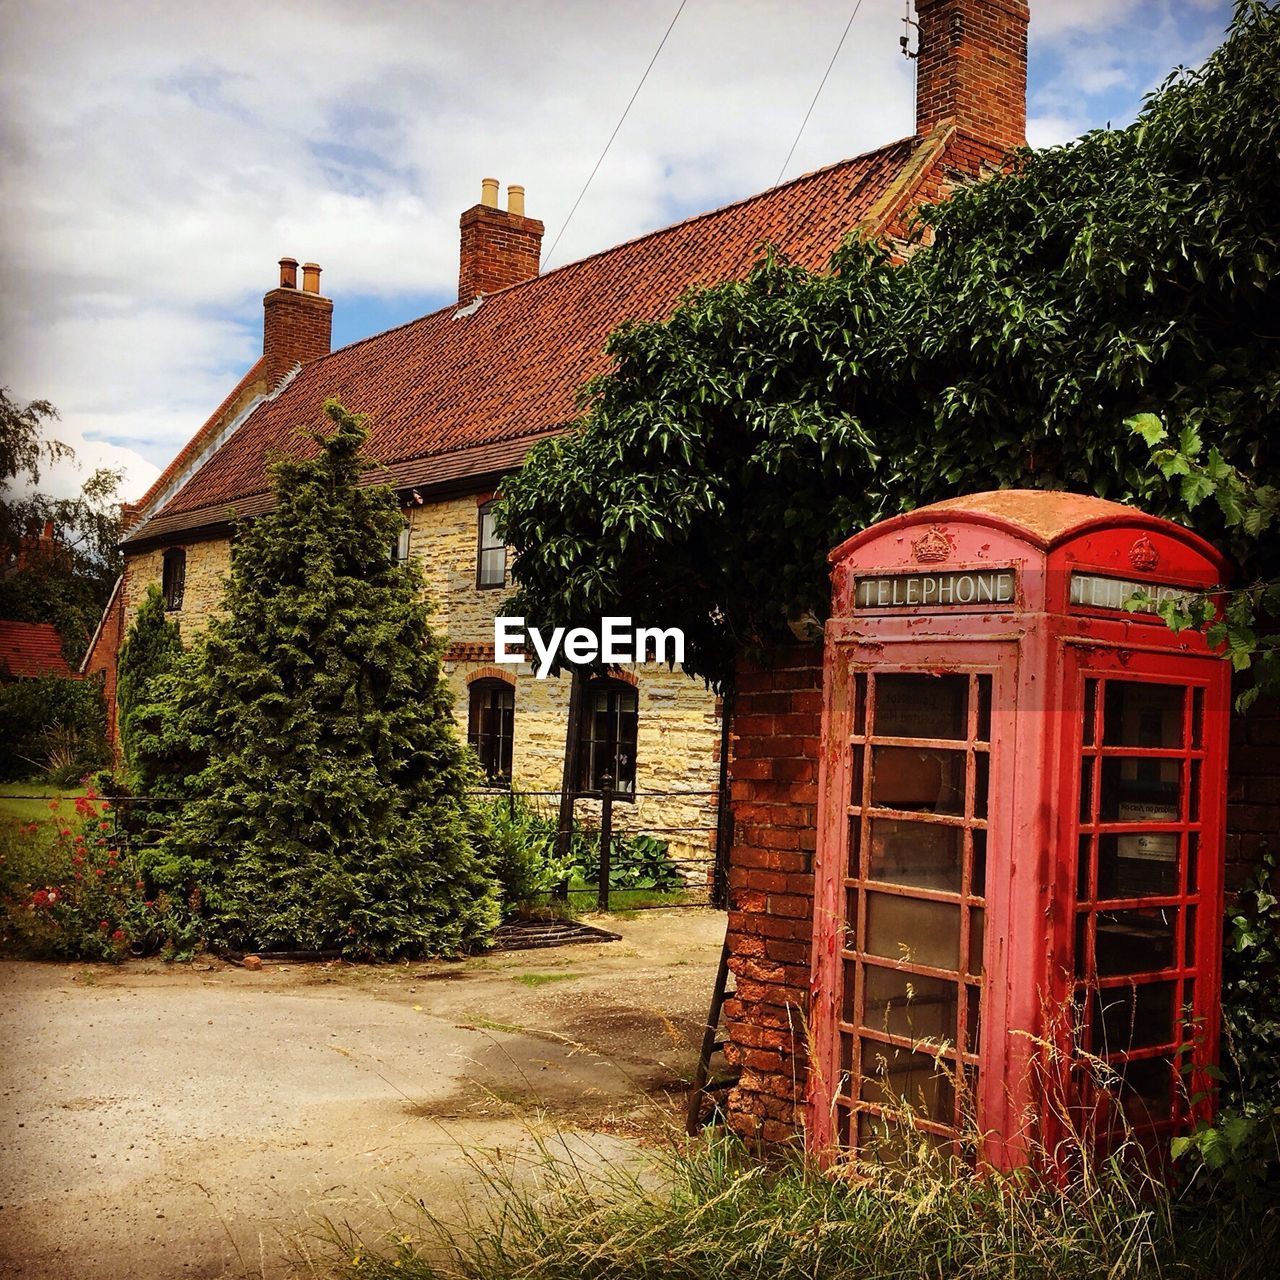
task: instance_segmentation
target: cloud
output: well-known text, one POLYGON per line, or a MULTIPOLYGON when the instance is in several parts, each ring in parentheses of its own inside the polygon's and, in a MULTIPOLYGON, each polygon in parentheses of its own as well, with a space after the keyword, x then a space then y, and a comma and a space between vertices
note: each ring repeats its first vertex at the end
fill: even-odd
MULTIPOLYGON (((125 460, 134 493, 210 413, 260 348, 260 296, 273 282, 276 257, 319 260, 336 307, 357 296, 426 309, 457 288, 457 220, 487 174, 527 185, 529 214, 544 219, 549 249, 675 9, 675 5, 603 5, 590 0, 440 0, 436 3, 209 0, 200 6, 48 0, 38 5, 7 5, 0 61, 0 194, 8 219, 0 250, 0 382, 59 405, 64 435, 89 455, 125 460)), ((773 183, 849 13, 848 0, 691 0, 554 256, 558 264, 773 183)), ((1202 39, 1186 36, 1184 8, 1207 30, 1223 5, 1145 4, 1161 21, 1155 62, 1143 62, 1131 7, 1104 0, 1033 0, 1033 60, 1043 50, 1044 83, 1033 96, 1033 141, 1059 141, 1094 123, 1122 86, 1145 85, 1202 39)), ((912 66, 898 54, 899 7, 880 1, 863 5, 788 170, 789 177, 911 132, 912 66)))

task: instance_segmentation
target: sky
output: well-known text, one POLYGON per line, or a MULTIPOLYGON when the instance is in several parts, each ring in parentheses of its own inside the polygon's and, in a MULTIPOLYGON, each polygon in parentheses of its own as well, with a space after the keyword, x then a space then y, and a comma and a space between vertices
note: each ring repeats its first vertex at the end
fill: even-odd
MULTIPOLYGON (((41 487, 66 494, 96 465, 123 468, 125 497, 138 497, 261 352, 262 294, 275 284, 280 256, 322 264, 322 292, 333 298, 335 347, 429 312, 456 299, 459 214, 478 201, 482 176, 525 184, 528 215, 544 220, 548 251, 674 14, 679 0, 520 0, 361 0, 252 0, 0 0, 0 383, 20 399, 51 399, 62 415, 53 433, 77 449, 77 466, 59 463, 41 487)), ((855 0, 687 0, 662 52, 547 267, 772 186, 852 10, 855 0)), ((1035 147, 1062 143, 1093 127, 1126 124, 1174 66, 1198 64, 1220 41, 1230 14, 1230 0, 1031 0, 1028 139, 1035 147)), ((784 176, 788 178, 913 132, 913 65, 899 53, 904 0, 864 0, 784 176)))

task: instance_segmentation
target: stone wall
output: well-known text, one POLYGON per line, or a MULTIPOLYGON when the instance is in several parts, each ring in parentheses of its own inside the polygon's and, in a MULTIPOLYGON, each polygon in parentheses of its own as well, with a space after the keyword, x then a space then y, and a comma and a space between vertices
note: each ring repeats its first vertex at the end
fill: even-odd
MULTIPOLYGON (((628 667, 638 690, 637 800, 615 805, 615 827, 625 831, 654 830, 671 843, 673 857, 707 859, 713 851, 721 726, 718 701, 702 684, 657 664, 628 667), (655 795, 663 790, 683 793, 671 796, 655 795)), ((449 640, 444 670, 454 696, 454 714, 461 734, 467 733, 468 679, 493 661, 493 623, 509 590, 476 587, 479 506, 487 493, 422 504, 406 510, 410 526, 409 554, 419 560, 434 608, 433 628, 449 640)), ((515 677, 514 789, 527 792, 557 793, 562 781, 570 681, 568 676, 536 680, 529 664, 504 668, 515 677)), ((198 634, 221 603, 223 581, 230 570, 230 542, 223 538, 169 545, 183 547, 187 554, 183 608, 172 614, 187 641, 198 634)), ((165 546, 129 554, 122 588, 125 630, 131 623, 150 583, 160 584, 165 546)), ((688 867, 690 877, 702 884, 710 870, 710 864, 688 867)), ((579 800, 578 813, 598 817, 598 801, 579 800)), ((541 802, 554 805, 554 797, 543 795, 541 802)))
MULTIPOLYGON (((701 683, 657 664, 627 666, 638 691, 637 800, 615 805, 615 826, 624 831, 659 830, 672 845, 673 857, 709 857, 713 846, 719 766, 720 714, 716 698, 701 683), (664 797, 654 792, 682 792, 664 797)), ((480 493, 411 508, 409 554, 419 559, 431 598, 437 602, 434 623, 450 639, 445 668, 455 699, 455 717, 464 736, 467 728, 468 682, 493 662, 493 624, 509 591, 475 586, 479 506, 489 495, 480 493)), ((528 663, 503 668, 515 677, 513 788, 520 792, 557 793, 562 780, 570 687, 569 675, 538 680, 528 663)), ((598 816, 599 803, 585 798, 577 803, 582 816, 598 816)), ((692 877, 703 878, 709 867, 691 867, 692 877)), ((554 797, 543 794, 543 803, 554 803, 554 797)))
POLYGON ((230 541, 226 537, 199 541, 175 542, 164 546, 127 554, 122 586, 125 633, 131 625, 151 583, 161 585, 164 552, 174 547, 180 547, 186 551, 185 584, 182 607, 168 616, 178 624, 184 641, 189 641, 202 630, 221 603, 224 582, 230 571, 230 541))

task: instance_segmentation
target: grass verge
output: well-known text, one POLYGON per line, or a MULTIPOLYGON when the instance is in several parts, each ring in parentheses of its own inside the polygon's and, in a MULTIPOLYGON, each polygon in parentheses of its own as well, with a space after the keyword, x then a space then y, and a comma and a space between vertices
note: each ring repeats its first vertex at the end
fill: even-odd
POLYGON ((1265 1209, 1187 1203, 1118 1159, 1060 1186, 1029 1174, 976 1176, 925 1155, 891 1171, 866 1165, 836 1176, 822 1171, 797 1153, 766 1167, 730 1138, 710 1136, 643 1161, 580 1161, 564 1138, 541 1141, 531 1165, 472 1160, 481 1191, 462 1198, 461 1221, 445 1222, 424 1208, 379 1239, 330 1228, 328 1263, 308 1269, 331 1280, 673 1280, 1085 1280, 1172 1280, 1243 1280, 1264 1275, 1280 1244, 1280 1207, 1265 1209))

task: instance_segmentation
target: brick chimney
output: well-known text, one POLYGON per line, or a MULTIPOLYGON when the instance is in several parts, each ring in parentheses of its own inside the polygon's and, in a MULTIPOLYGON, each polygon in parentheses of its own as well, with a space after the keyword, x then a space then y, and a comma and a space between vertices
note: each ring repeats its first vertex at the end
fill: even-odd
POLYGON ((305 364, 330 352, 333 302, 319 294, 320 267, 314 263, 304 263, 302 289, 297 284, 298 264, 295 259, 287 257, 279 260, 280 284, 264 296, 264 329, 263 352, 267 364, 264 377, 272 388, 297 364, 305 364))
POLYGON ((482 181, 481 202, 465 211, 460 218, 460 240, 459 303, 469 303, 479 294, 486 294, 534 278, 539 274, 541 245, 544 229, 543 222, 524 216, 524 187, 516 185, 508 186, 508 208, 504 211, 498 207, 499 180, 485 177, 482 181))
POLYGON ((917 134, 925 135, 942 123, 952 123, 961 131, 990 144, 1001 153, 1025 144, 1028 4, 1025 0, 914 0, 918 24, 917 91, 917 134))

